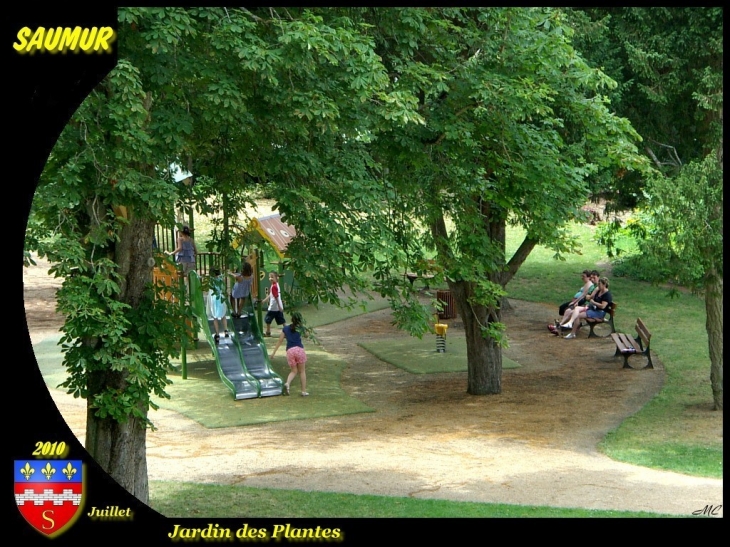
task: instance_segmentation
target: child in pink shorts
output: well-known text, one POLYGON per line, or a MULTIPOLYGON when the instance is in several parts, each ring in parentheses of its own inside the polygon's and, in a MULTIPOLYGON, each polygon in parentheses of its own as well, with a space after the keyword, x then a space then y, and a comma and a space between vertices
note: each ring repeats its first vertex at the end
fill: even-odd
POLYGON ((299 311, 291 313, 291 323, 283 327, 282 332, 270 357, 273 359, 277 351, 286 338, 286 351, 287 361, 291 369, 284 387, 282 394, 289 395, 292 380, 299 374, 301 383, 301 396, 308 396, 309 394, 306 390, 306 375, 305 364, 307 360, 307 356, 302 342, 301 335, 304 330, 302 317, 299 311))

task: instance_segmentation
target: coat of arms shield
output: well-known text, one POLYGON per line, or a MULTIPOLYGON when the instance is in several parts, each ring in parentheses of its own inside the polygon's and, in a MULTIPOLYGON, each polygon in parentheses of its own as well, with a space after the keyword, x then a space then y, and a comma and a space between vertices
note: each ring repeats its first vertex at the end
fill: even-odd
POLYGON ((67 529, 79 516, 83 507, 84 485, 83 477, 84 471, 82 460, 14 460, 14 490, 16 503, 21 513, 28 523, 41 533, 51 537, 55 536, 67 529))

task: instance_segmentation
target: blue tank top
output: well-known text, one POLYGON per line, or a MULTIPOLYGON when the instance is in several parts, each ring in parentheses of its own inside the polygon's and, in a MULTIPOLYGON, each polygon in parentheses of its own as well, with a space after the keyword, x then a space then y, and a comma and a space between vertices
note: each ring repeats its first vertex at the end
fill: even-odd
POLYGON ((282 330, 285 335, 287 343, 286 348, 287 350, 293 347, 299 347, 304 348, 301 338, 301 333, 298 331, 291 331, 290 325, 285 325, 282 330))

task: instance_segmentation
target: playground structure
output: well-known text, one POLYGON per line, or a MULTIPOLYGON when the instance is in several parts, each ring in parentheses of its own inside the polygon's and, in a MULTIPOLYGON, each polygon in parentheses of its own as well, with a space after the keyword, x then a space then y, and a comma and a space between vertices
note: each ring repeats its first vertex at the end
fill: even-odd
MULTIPOLYGON (((153 283, 159 287, 158 296, 172 302, 180 302, 187 296, 193 315, 187 322, 197 343, 199 333, 211 349, 221 381, 229 388, 236 400, 278 395, 282 394, 283 380, 272 370, 260 328, 263 323, 261 301, 269 284, 261 242, 266 242, 275 253, 279 260, 271 270, 279 273, 282 290, 287 305, 291 305, 296 286, 291 272, 283 269, 287 246, 296 233, 295 228, 283 222, 277 213, 259 218, 254 218, 234 242, 234 249, 242 248, 241 259, 250 263, 254 273, 251 294, 246 300, 244 306, 247 311, 239 317, 232 317, 229 312, 226 320, 232 333, 231 337, 216 341, 212 336, 213 320, 207 316, 207 288, 212 270, 228 271, 220 253, 210 252, 197 252, 195 271, 190 272, 187 285, 179 267, 164 255, 164 251, 174 250, 176 243, 175 230, 165 230, 158 226, 155 233, 155 245, 159 252, 158 264, 153 271, 153 283), (244 241, 249 242, 248 249, 244 246, 244 241)), ((182 366, 182 378, 187 380, 187 351, 188 339, 181 340, 182 366)), ((232 282, 226 274, 226 293, 230 295, 232 282)))
POLYGON ((436 342, 436 351, 439 353, 446 353, 446 343, 445 338, 448 327, 448 324, 437 323, 434 325, 437 337, 436 342))
POLYGON ((238 243, 246 239, 257 243, 258 259, 261 269, 256 276, 262 285, 259 291, 258 283, 255 283, 254 290, 261 300, 265 289, 269 287, 269 283, 260 243, 266 243, 274 252, 278 260, 274 263, 276 267, 269 270, 278 272, 280 278, 279 282, 282 290, 284 302, 287 307, 301 302, 292 270, 286 269, 287 249, 290 242, 296 235, 296 229, 283 221, 278 213, 265 216, 252 219, 248 226, 242 230, 238 243))
MULTIPOLYGON (((258 299, 264 298, 265 289, 269 286, 268 275, 269 271, 276 271, 280 277, 280 283, 286 302, 290 305, 299 299, 293 273, 285 268, 287 247, 296 234, 296 228, 283 222, 279 213, 269 215, 252 219, 246 227, 232 227, 239 232, 232 245, 235 250, 241 249, 241 259, 249 262, 254 270, 254 280, 252 292, 258 299), (273 251, 277 260, 268 265, 264 260, 263 243, 273 251)), ((195 271, 206 281, 214 267, 224 272, 228 270, 224 263, 220 252, 199 252, 196 256, 196 264, 195 271)), ((175 229, 165 229, 158 225, 155 230, 155 244, 157 249, 162 252, 174 250, 177 239, 175 229)), ((170 277, 175 277, 163 266, 158 266, 154 271, 155 278, 167 283, 171 281, 170 277)), ((227 278, 227 291, 231 290, 231 280, 227 278)))

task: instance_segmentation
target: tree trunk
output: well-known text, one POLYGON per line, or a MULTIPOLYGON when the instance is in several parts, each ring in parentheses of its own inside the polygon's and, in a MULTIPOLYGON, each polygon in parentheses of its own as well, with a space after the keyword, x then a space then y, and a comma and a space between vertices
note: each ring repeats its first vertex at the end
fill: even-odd
POLYGON ((708 335, 709 351, 711 366, 711 372, 710 376, 715 410, 723 410, 723 281, 714 268, 706 276, 705 284, 706 328, 708 335))
POLYGON ((125 384, 122 373, 106 371, 101 371, 89 374, 90 397, 87 401, 86 449, 105 471, 125 489, 145 504, 149 502, 149 491, 146 456, 146 426, 140 419, 132 418, 123 423, 118 422, 111 417, 99 418, 95 416, 96 409, 92 407, 93 395, 105 386, 125 384))
POLYGON ((486 338, 482 335, 481 326, 487 327, 489 321, 501 321, 500 310, 492 310, 491 315, 485 306, 469 304, 468 299, 473 291, 472 284, 464 281, 449 282, 449 286, 459 313, 462 318, 466 335, 468 372, 468 380, 467 393, 474 395, 501 394, 502 356, 501 349, 492 338, 486 338))
POLYGON ((115 250, 115 260, 119 267, 119 272, 122 277, 122 285, 119 300, 134 308, 138 306, 146 286, 152 281, 152 272, 154 265, 154 255, 153 240, 155 221, 150 219, 137 219, 132 216, 128 224, 121 230, 120 237, 115 250))
MULTIPOLYGON (((121 423, 110 417, 100 418, 95 415, 96 410, 93 406, 94 397, 106 389, 124 390, 127 386, 127 371, 106 370, 90 371, 88 381, 89 395, 87 402, 86 449, 110 476, 128 491, 144 503, 149 502, 149 494, 146 455, 146 425, 143 419, 130 417, 127 421, 121 423)), ((115 259, 122 277, 120 299, 134 308, 138 306, 147 285, 152 281, 154 220, 137 219, 132 216, 122 230, 115 251, 115 259)), ((146 417, 149 408, 140 408, 141 413, 146 417)), ((133 340, 136 334, 131 330, 128 334, 133 340)))
MULTIPOLYGON (((467 392, 474 395, 497 394, 501 393, 502 358, 502 348, 495 339, 483 335, 482 328, 488 327, 489 323, 497 323, 502 321, 502 306, 509 307, 506 297, 501 299, 497 304, 489 307, 470 303, 469 299, 474 295, 474 284, 466 281, 447 281, 459 313, 463 320, 467 345, 468 383, 467 392)), ((491 282, 504 287, 513 277, 538 242, 527 236, 510 260, 505 263, 506 235, 506 217, 499 208, 477 197, 475 201, 479 204, 484 225, 486 236, 494 246, 496 256, 494 262, 504 264, 505 268, 496 267, 488 276, 491 282)), ((430 226, 441 264, 449 264, 453 259, 453 254, 449 246, 449 237, 443 216, 438 216, 430 226)))

